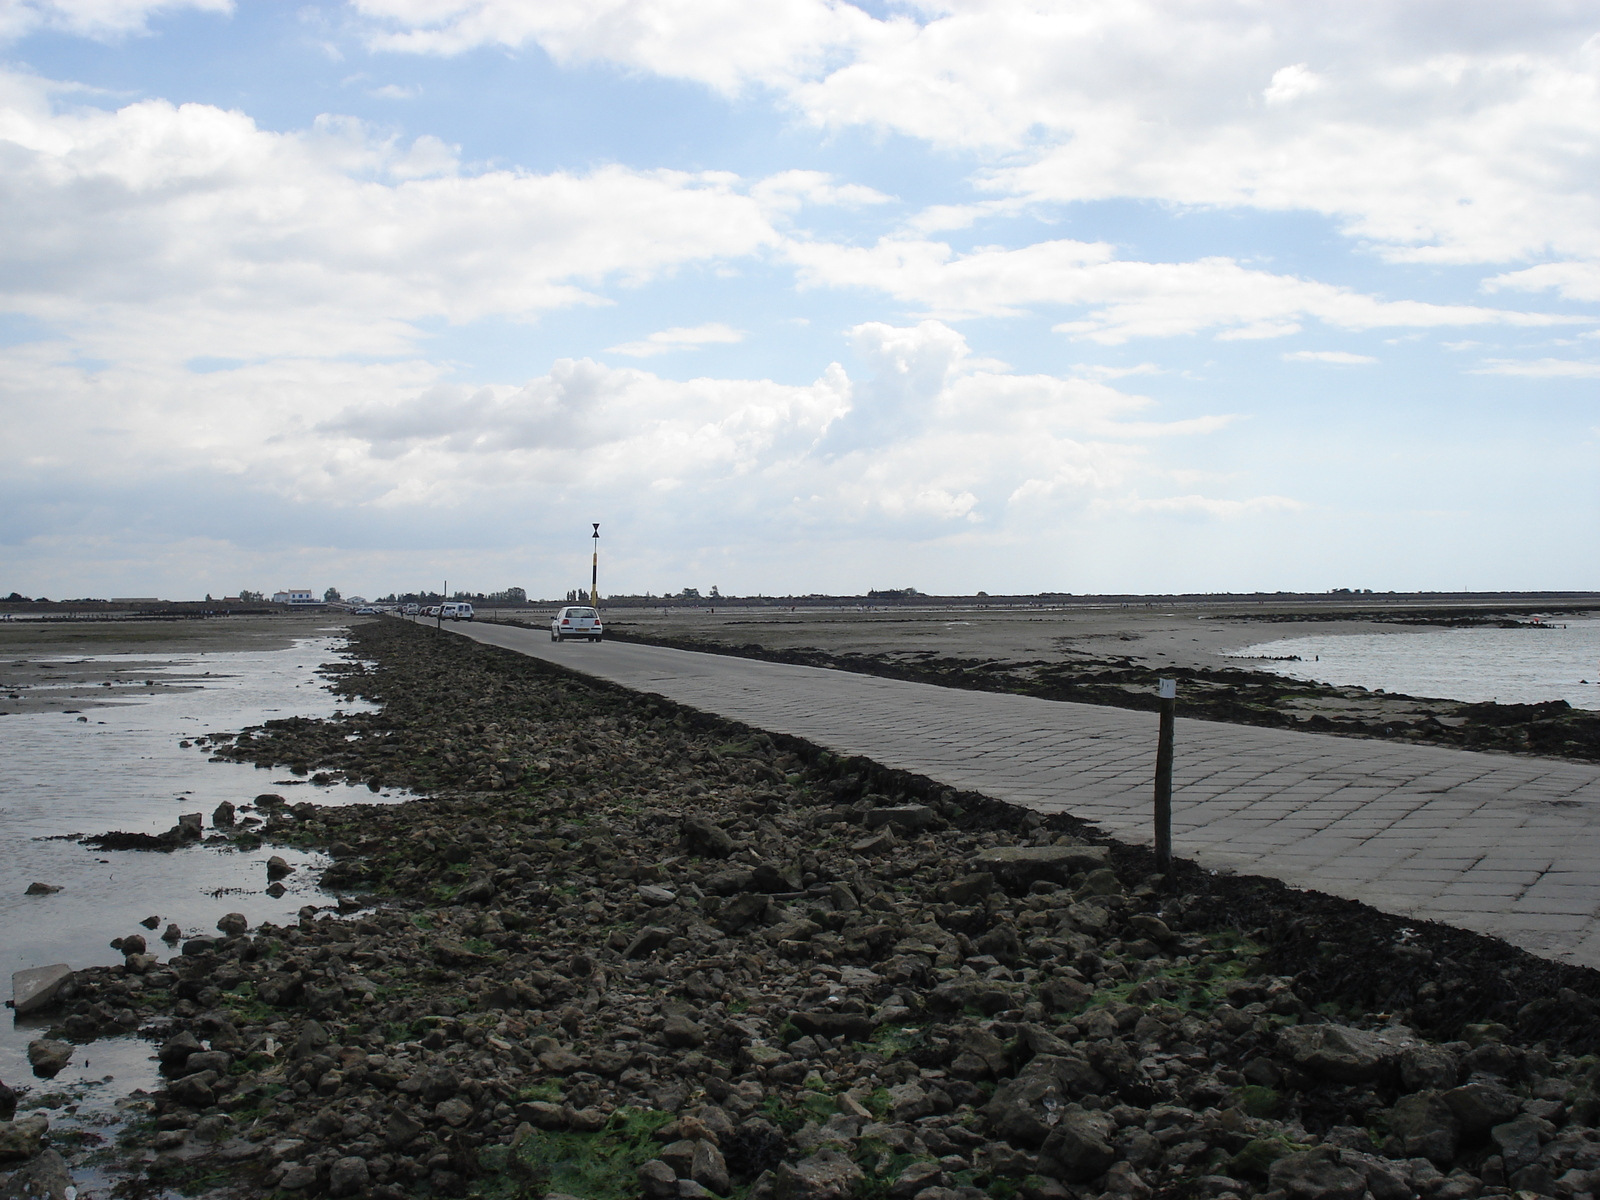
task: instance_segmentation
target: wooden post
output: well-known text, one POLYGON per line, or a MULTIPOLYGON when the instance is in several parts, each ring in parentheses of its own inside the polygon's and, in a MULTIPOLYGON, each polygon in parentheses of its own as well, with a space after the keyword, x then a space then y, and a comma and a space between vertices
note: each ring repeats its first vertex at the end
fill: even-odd
POLYGON ((1171 806, 1175 723, 1176 680, 1162 679, 1159 683, 1160 719, 1154 793, 1154 841, 1158 869, 1163 873, 1170 872, 1172 861, 1171 806))

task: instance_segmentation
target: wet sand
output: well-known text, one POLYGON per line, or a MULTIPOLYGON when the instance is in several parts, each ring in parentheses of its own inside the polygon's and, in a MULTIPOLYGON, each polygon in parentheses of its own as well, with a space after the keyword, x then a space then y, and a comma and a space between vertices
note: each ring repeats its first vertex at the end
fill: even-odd
POLYGON ((236 651, 265 651, 286 648, 299 639, 342 633, 353 620, 342 612, 218 618, 197 620, 18 622, 0 624, 0 715, 46 712, 70 712, 120 705, 165 692, 192 690, 206 678, 203 655, 236 651), (173 657, 194 656, 195 668, 172 670, 173 657))
POLYGON ((1170 666, 1206 669, 1250 665, 1227 654, 1258 643, 1313 633, 1325 634, 1393 632, 1395 625, 1366 619, 1296 620, 1294 608, 1278 610, 1256 605, 1225 609, 1212 605, 1192 608, 1169 606, 1145 608, 993 609, 972 608, 893 609, 873 611, 674 610, 618 609, 607 614, 618 631, 634 629, 647 636, 691 637, 729 645, 754 642, 773 650, 813 647, 835 654, 931 653, 1001 662, 1066 661, 1124 656, 1153 669, 1170 666))

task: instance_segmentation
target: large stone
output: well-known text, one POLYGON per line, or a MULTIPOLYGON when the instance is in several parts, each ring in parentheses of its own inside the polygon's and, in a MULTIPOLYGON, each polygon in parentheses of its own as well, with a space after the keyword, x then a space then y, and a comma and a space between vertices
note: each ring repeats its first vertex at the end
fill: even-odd
POLYGON ((999 1137, 1016 1145, 1038 1147, 1048 1137, 1057 1114, 1073 1099, 1103 1092, 1105 1081, 1084 1059, 1075 1055, 1041 1055, 1031 1059, 1015 1078, 1001 1085, 983 1109, 983 1114, 999 1137))
POLYGON ((1457 1080, 1459 1061, 1456 1055, 1440 1046, 1425 1043, 1405 1049, 1399 1060, 1401 1083, 1406 1091, 1450 1088, 1457 1080))
POLYGON ((163 1067, 174 1073, 181 1073, 189 1057, 204 1050, 202 1044, 191 1031, 183 1030, 162 1044, 156 1054, 163 1067))
POLYGON ((0 1122, 0 1161, 11 1161, 30 1158, 39 1153, 43 1137, 49 1128, 49 1122, 45 1117, 37 1115, 13 1122, 0 1122))
POLYGON ((1318 1148, 1285 1156, 1272 1164, 1269 1170, 1270 1186, 1287 1192, 1288 1200, 1360 1200, 1367 1189, 1367 1174, 1360 1166, 1346 1163, 1340 1150, 1333 1147, 1318 1148))
POLYGON ((665 946, 675 934, 674 930, 668 927, 648 926, 639 931, 629 943, 624 952, 624 957, 630 959, 644 957, 665 946))
POLYGON ((270 882, 280 880, 295 870, 282 856, 274 855, 268 858, 266 865, 267 875, 270 882))
POLYGON ((1374 1032, 1333 1024, 1293 1026, 1282 1031, 1277 1042, 1278 1051, 1308 1073, 1339 1083, 1360 1083, 1375 1080, 1397 1061, 1402 1053, 1417 1043, 1416 1037, 1408 1030, 1396 1028, 1374 1032))
POLYGON ((649 1200, 669 1200, 677 1195, 678 1178, 674 1169, 661 1159, 653 1159, 641 1164, 637 1171, 642 1194, 649 1200))
POLYGON ((46 1150, 38 1156, 13 1173, 0 1189, 0 1200, 66 1200, 76 1194, 72 1177, 64 1159, 55 1150, 46 1150))
POLYGON ((1072 1183, 1085 1183, 1103 1174, 1117 1160, 1117 1154, 1109 1142, 1116 1132, 1116 1122, 1106 1114, 1097 1111, 1067 1112, 1048 1135, 1039 1152, 1039 1170, 1041 1174, 1072 1183))
POLYGON ((967 874, 950 883, 942 885, 938 888, 937 894, 940 901, 960 905, 968 905, 989 895, 996 879, 992 873, 984 871, 967 874))
POLYGON ((13 972, 13 1003, 16 1016, 24 1016, 48 1007, 64 997, 63 993, 70 992, 74 973, 68 964, 61 963, 13 972))
POLYGON ((738 933, 749 925, 763 921, 774 903, 768 895, 746 893, 734 897, 724 904, 717 914, 716 925, 721 931, 731 934, 738 933))
POLYGON ((1521 1109, 1522 1100, 1501 1083, 1477 1081, 1444 1092, 1442 1099, 1449 1107, 1464 1134, 1470 1137, 1480 1136, 1494 1126, 1510 1121, 1521 1109))
POLYGON ((712 1192, 723 1196, 731 1190, 731 1179, 723 1156, 718 1147, 708 1140, 695 1140, 689 1173, 689 1177, 712 1192))
POLYGON ((353 1195, 363 1191, 369 1185, 369 1172, 367 1162, 363 1157, 347 1156, 336 1160, 330 1168, 328 1186, 328 1192, 331 1196, 338 1197, 353 1195))
POLYGON ((970 862, 974 872, 988 872, 1007 886, 1020 887, 1041 881, 1066 885, 1073 875, 1106 867, 1108 862, 1108 851, 1105 847, 1082 845, 1078 846, 1016 847, 997 847, 983 851, 970 862))
POLYGON ((682 829, 684 840, 693 851, 706 856, 727 858, 737 846, 731 835, 705 817, 691 816, 683 820, 682 829))
POLYGON ((1490 1131, 1490 1138, 1502 1156, 1505 1171, 1509 1175, 1533 1165, 1539 1161, 1541 1148, 1541 1133, 1547 1130, 1554 1132, 1548 1123, 1531 1116, 1524 1115, 1512 1121, 1494 1126, 1490 1131))
POLYGON ((52 1078, 64 1068, 71 1059, 74 1049, 70 1043, 51 1039, 39 1039, 29 1043, 27 1050, 28 1059, 35 1075, 42 1078, 52 1078))
POLYGON ((212 1086, 220 1079, 216 1071, 206 1070, 189 1075, 175 1081, 168 1087, 168 1095, 176 1103, 189 1108, 202 1109, 210 1107, 217 1100, 212 1086))
POLYGON ((793 1164, 784 1163, 779 1166, 772 1181, 774 1200, 847 1200, 864 1176, 862 1169, 843 1153, 831 1147, 824 1147, 809 1157, 793 1164))
POLYGON ((936 1106, 931 1096, 917 1082, 913 1081, 890 1088, 889 1093, 892 1120, 897 1123, 910 1122, 932 1114, 936 1106))
POLYGON ((1399 1099, 1388 1115, 1389 1136, 1384 1149, 1391 1157, 1424 1158, 1445 1169, 1454 1160, 1461 1128, 1450 1106, 1437 1092, 1420 1092, 1399 1099))
POLYGON ((663 1024, 662 1037, 666 1045, 676 1048, 697 1048, 706 1041, 706 1033, 703 1027, 686 1016, 676 1014, 667 1016, 663 1024))
POLYGON ((875 1023, 870 1016, 863 1014, 793 1011, 788 1019, 802 1034, 809 1035, 821 1034, 831 1039, 843 1037, 852 1042, 868 1040, 875 1030, 875 1023))
POLYGON ((226 914, 217 921, 216 928, 225 935, 229 937, 238 937, 249 930, 249 921, 242 913, 234 912, 226 914))
POLYGON ((889 824, 908 833, 930 828, 939 822, 938 814, 930 807, 923 805, 900 805, 869 809, 864 817, 863 824, 869 829, 875 829, 889 824))

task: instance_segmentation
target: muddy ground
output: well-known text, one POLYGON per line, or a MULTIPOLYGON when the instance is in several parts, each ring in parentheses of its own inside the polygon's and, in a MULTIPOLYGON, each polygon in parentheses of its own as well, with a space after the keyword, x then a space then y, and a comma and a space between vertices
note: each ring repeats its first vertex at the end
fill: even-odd
POLYGON ((1563 700, 1542 704, 1472 704, 1304 682, 1257 670, 1228 656, 1249 645, 1311 633, 1374 633, 1407 626, 1515 625, 1529 621, 1529 612, 1478 608, 1360 608, 1319 611, 1263 604, 1020 609, 828 611, 714 610, 616 610, 607 625, 608 636, 688 649, 845 670, 949 686, 1139 709, 1155 709, 1158 678, 1180 680, 1178 711, 1181 716, 1326 733, 1590 760, 1600 759, 1600 713, 1570 708, 1563 700))
MULTIPOLYGON (((210 741, 217 755, 429 794, 405 805, 323 809, 264 794, 238 813, 220 810, 195 836, 323 847, 336 859, 323 881, 341 900, 289 927, 250 927, 220 909, 217 934, 165 947, 127 913, 122 965, 79 972, 37 1057, 86 1052, 97 1035, 138 1026, 159 1053, 168 1081, 114 1146, 99 1149, 125 1172, 119 1195, 439 1196, 754 1197, 758 1200, 1155 1200, 1460 1200, 1519 1192, 1585 1200, 1600 1183, 1600 1096, 1596 1092, 1600 975, 1533 957, 1490 939, 1254 878, 1211 875, 1183 862, 1162 878, 1143 849, 1116 844, 1070 818, 1037 815, 584 679, 555 666, 395 620, 353 629, 356 661, 328 665, 335 687, 384 707, 331 721, 285 720, 210 741)), ((0 1128, 0 1146, 31 1154, 17 1173, 49 1174, 48 1132, 22 1119, 0 1128)))
POLYGON ((0 716, 44 711, 73 712, 128 703, 162 692, 194 689, 207 672, 203 656, 224 652, 278 650, 300 640, 340 633, 351 623, 342 612, 177 620, 60 621, 0 623, 0 716), (172 658, 192 658, 192 671, 168 671, 172 658))

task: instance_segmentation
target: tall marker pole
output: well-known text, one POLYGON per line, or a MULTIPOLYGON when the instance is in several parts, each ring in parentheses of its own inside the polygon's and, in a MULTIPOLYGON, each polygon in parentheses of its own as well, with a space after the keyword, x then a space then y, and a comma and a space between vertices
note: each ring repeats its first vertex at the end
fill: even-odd
POLYGON ((591 592, 591 607, 598 608, 598 590, 597 586, 598 556, 599 523, 592 523, 594 544, 592 563, 591 592))
POLYGON ((1162 678, 1159 682, 1160 718, 1154 793, 1154 841, 1158 870, 1164 874, 1170 871, 1172 863, 1171 806, 1174 747, 1176 680, 1162 678))
POLYGON ((443 605, 448 597, 448 581, 445 579, 444 588, 444 592, 442 597, 440 606, 436 609, 436 628, 442 629, 442 611, 443 605))

